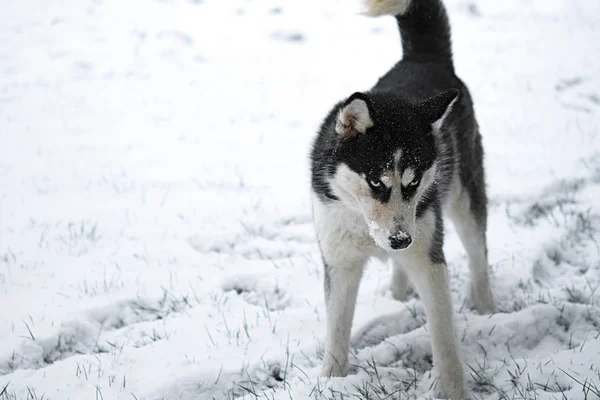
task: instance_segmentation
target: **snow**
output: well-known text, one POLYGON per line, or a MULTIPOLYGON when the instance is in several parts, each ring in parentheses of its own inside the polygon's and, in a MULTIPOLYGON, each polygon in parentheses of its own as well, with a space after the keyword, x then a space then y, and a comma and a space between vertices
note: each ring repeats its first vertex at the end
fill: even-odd
MULTIPOLYGON (((390 266, 374 261, 369 265, 360 289, 353 331, 352 370, 347 378, 318 379, 325 332, 321 261, 312 226, 307 156, 314 133, 331 105, 356 91, 368 88, 399 58, 399 41, 393 19, 362 18, 358 1, 137 0, 57 1, 24 0, 3 3, 0 47, 0 399, 263 399, 433 398, 437 393, 437 371, 431 364, 431 349, 420 299, 396 302, 385 288, 391 276, 390 266)), ((468 277, 466 256, 453 229, 448 225, 445 245, 460 340, 472 391, 481 399, 600 399, 600 208, 600 73, 598 54, 600 4, 593 0, 447 0, 453 30, 456 70, 471 89, 484 138, 489 194, 489 253, 498 312, 491 316, 476 316, 466 301, 468 277)))
POLYGON ((393 236, 393 237, 401 240, 410 237, 407 232, 400 231, 391 236, 393 236))
POLYGON ((382 227, 375 221, 371 220, 368 224, 368 231, 371 238, 382 248, 388 248, 389 244, 386 242, 390 236, 390 232, 386 229, 382 227))

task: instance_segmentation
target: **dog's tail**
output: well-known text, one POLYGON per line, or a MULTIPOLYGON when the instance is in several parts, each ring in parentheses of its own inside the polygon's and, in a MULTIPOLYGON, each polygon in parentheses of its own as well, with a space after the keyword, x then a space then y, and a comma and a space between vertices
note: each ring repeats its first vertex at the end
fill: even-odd
POLYGON ((366 14, 371 16, 394 15, 397 19, 402 41, 404 59, 434 59, 452 62, 451 35, 449 20, 442 0, 363 0, 367 8, 366 14))

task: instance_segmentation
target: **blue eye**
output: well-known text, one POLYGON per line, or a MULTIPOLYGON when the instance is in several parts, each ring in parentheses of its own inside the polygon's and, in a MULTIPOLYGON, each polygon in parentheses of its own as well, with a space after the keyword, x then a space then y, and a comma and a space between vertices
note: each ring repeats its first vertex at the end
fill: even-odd
POLYGON ((367 179, 367 181, 370 187, 374 189, 380 189, 384 186, 380 179, 367 179))

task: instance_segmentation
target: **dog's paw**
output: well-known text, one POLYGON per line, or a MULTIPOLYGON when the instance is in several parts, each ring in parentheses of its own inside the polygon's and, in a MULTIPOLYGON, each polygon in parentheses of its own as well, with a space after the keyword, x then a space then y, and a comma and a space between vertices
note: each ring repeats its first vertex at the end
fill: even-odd
POLYGON ((476 285, 473 282, 470 286, 470 292, 468 296, 470 305, 475 308, 477 312, 481 315, 485 315, 494 313, 495 308, 494 303, 491 292, 487 289, 481 288, 476 285))
POLYGON ((454 393, 447 395, 445 391, 439 386, 433 390, 433 394, 434 398, 438 399, 457 400, 477 400, 469 389, 464 389, 454 390, 454 393))
POLYGON ((460 385, 456 385, 450 388, 448 394, 444 389, 438 375, 436 370, 434 369, 432 374, 434 383, 428 395, 435 399, 460 400, 471 400, 472 398, 469 391, 464 387, 460 387, 460 385), (461 393, 463 394, 456 394, 461 393))
POLYGON ((434 383, 431 389, 430 395, 437 399, 458 400, 475 400, 476 398, 470 390, 467 381, 463 375, 463 368, 459 364, 446 370, 444 375, 440 377, 440 373, 435 367, 432 371, 431 379, 434 383))
POLYGON ((387 296, 389 292, 396 301, 405 302, 409 300, 414 298, 418 298, 418 295, 412 286, 408 285, 404 286, 400 286, 393 283, 395 282, 390 282, 390 284, 384 286, 380 289, 379 293, 384 296, 387 296))
POLYGON ((341 377, 345 376, 345 368, 341 368, 336 362, 336 364, 332 364, 326 363, 328 364, 323 364, 320 374, 321 377, 328 377, 326 378, 335 377, 341 377))
POLYGON ((419 297, 417 293, 412 287, 413 286, 409 286, 405 288, 391 287, 390 289, 392 293, 393 298, 398 301, 405 302, 411 299, 419 297))

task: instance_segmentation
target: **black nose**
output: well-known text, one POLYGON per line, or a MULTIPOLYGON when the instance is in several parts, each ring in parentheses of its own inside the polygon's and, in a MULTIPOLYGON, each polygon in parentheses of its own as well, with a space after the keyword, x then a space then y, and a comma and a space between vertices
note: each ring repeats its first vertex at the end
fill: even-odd
POLYGON ((389 237, 390 243, 391 248, 395 250, 402 249, 406 249, 412 242, 411 236, 407 233, 403 232, 399 232, 389 237))

